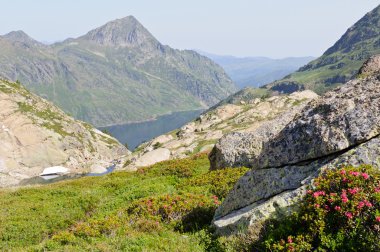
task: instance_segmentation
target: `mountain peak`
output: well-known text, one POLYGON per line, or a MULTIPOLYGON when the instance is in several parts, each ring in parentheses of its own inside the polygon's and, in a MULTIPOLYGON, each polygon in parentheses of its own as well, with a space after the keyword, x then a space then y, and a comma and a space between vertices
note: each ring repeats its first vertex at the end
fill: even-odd
POLYGON ((140 46, 148 42, 155 44, 155 45, 159 43, 139 21, 133 16, 128 16, 126 17, 109 22, 104 25, 89 32, 85 36, 81 37, 83 39, 93 41, 99 44, 109 46, 116 46, 127 47, 140 46))
POLYGON ((376 8, 369 12, 352 26, 348 29, 342 37, 331 47, 323 55, 330 55, 337 52, 337 51, 341 51, 345 53, 349 53, 357 48, 356 46, 360 43, 367 42, 370 44, 378 45, 378 43, 371 43, 371 40, 380 37, 380 31, 379 27, 380 23, 380 5, 376 7, 376 8))
POLYGON ((17 30, 19 31, 13 31, 6 34, 2 36, 4 38, 10 41, 15 42, 19 42, 30 45, 41 45, 41 43, 35 40, 28 35, 23 31, 21 30, 17 30))

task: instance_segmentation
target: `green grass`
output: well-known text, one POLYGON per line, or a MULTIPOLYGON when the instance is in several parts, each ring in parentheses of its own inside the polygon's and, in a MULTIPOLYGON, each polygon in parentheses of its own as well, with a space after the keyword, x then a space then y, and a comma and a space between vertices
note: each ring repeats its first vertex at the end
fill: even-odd
POLYGON ((117 172, 101 177, 87 177, 48 185, 25 188, 0 190, 0 197, 0 251, 113 251, 121 250, 130 251, 204 251, 212 247, 216 248, 217 241, 210 236, 209 227, 214 210, 239 177, 248 170, 244 168, 209 172, 209 162, 205 153, 189 158, 162 162, 134 173, 117 172), (147 206, 150 201, 155 203, 147 206))

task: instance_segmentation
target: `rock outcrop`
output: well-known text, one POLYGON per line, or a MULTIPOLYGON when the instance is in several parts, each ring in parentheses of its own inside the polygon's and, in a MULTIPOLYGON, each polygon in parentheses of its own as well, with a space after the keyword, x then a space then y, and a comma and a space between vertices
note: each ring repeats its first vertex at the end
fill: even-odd
POLYGON ((267 219, 289 213, 297 204, 305 191, 306 185, 322 170, 345 164, 357 165, 362 164, 370 164, 380 167, 380 88, 380 73, 374 69, 380 70, 379 64, 380 56, 369 60, 364 66, 367 70, 368 76, 355 79, 315 100, 311 101, 297 115, 285 114, 253 132, 226 135, 217 143, 210 155, 212 169, 218 169, 230 166, 247 166, 253 168, 241 178, 216 212, 214 222, 219 233, 224 234, 235 232, 242 227, 258 228, 267 219))
POLYGON ((45 100, 29 92, 18 83, 9 82, 4 80, 0 80, 0 179, 0 187, 17 185, 22 180, 37 176, 46 168, 53 166, 63 166, 69 169, 70 173, 96 172, 101 167, 108 167, 119 157, 129 152, 115 139, 99 131, 88 124, 75 120, 45 100))
POLYGON ((285 113, 289 115, 282 123, 277 126, 278 130, 282 129, 287 122, 311 100, 318 97, 314 92, 308 91, 304 91, 285 96, 277 96, 269 98, 256 98, 241 100, 231 104, 222 104, 204 113, 197 119, 185 125, 178 130, 159 136, 152 140, 139 146, 127 162, 126 169, 131 170, 153 163, 145 161, 146 157, 157 156, 157 157, 150 160, 162 160, 167 159, 182 158, 199 152, 210 151, 218 140, 225 134, 232 132, 237 132, 236 134, 245 134, 242 132, 251 132, 263 125, 267 125, 266 129, 272 125, 271 121, 279 115, 285 113), (163 148, 169 151, 169 155, 158 156, 157 148, 163 148), (155 152, 152 154, 148 153, 155 152))

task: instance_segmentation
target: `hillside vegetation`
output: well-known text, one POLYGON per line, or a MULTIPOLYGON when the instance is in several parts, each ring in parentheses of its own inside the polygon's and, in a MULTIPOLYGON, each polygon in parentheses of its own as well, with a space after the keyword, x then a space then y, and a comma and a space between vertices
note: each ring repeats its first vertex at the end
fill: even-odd
POLYGON ((2 206, 0 213, 0 250, 7 251, 63 251, 114 251, 118 250, 131 251, 203 251, 213 247, 217 250, 216 240, 209 234, 209 226, 215 210, 236 181, 247 169, 243 168, 209 172, 209 162, 205 153, 187 159, 167 161, 142 169, 135 173, 116 172, 104 177, 89 177, 42 186, 4 190, 0 191, 0 202, 2 206))
POLYGON ((245 168, 231 168, 209 172, 208 155, 204 153, 189 158, 162 162, 134 173, 126 172, 116 172, 103 177, 89 177, 47 185, 4 190, 0 191, 0 203, 4 206, 0 212, 0 250, 5 251, 311 251, 315 248, 319 248, 323 251, 357 251, 359 245, 367 251, 377 251, 378 245, 380 215, 378 211, 379 199, 379 171, 369 166, 363 166, 356 168, 350 166, 325 172, 316 180, 315 187, 311 187, 301 205, 301 211, 286 219, 270 219, 265 222, 266 229, 260 233, 251 230, 226 237, 215 237, 210 224, 215 211, 235 183, 249 169, 245 168))

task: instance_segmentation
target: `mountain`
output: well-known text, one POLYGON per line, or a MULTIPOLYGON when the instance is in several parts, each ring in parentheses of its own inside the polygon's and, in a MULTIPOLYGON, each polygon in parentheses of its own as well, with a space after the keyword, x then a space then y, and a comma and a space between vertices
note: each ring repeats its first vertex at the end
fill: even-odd
POLYGON ((280 79, 295 71, 316 58, 312 57, 292 57, 280 59, 274 59, 263 57, 246 57, 242 58, 231 56, 221 56, 200 51, 196 51, 211 59, 222 67, 231 78, 235 82, 239 88, 250 87, 259 87, 265 84, 267 84, 280 79))
POLYGON ((77 118, 99 126, 104 126, 151 119, 157 116, 177 111, 192 110, 209 107, 234 92, 236 88, 223 69, 207 58, 193 51, 185 50, 176 50, 160 43, 131 15, 108 23, 78 38, 70 39, 51 45, 44 45, 34 40, 21 31, 13 32, 0 37, 0 76, 13 80, 18 80, 25 84, 27 88, 39 95, 53 102, 65 111, 77 118))
POLYGON ((342 37, 319 58, 300 68, 297 72, 293 73, 281 80, 267 85, 269 90, 289 93, 295 90, 310 89, 318 93, 322 93, 346 82, 356 75, 360 67, 367 58, 380 52, 380 5, 367 14, 351 27, 346 32, 342 37))
POLYGON ((43 172, 44 168, 55 166, 63 166, 69 169, 69 172, 74 174, 92 171, 100 171, 109 166, 120 156, 128 154, 127 150, 115 139, 103 133, 86 123, 74 119, 50 103, 25 89, 21 84, 0 80, 0 164, 0 187, 16 185, 21 182, 37 176, 43 172))

